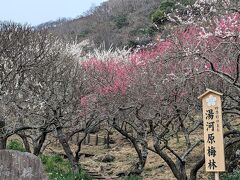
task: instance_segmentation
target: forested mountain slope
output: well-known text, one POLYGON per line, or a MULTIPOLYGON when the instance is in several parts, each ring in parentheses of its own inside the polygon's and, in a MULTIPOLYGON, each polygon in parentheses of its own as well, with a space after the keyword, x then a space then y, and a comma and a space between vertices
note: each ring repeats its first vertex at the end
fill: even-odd
POLYGON ((91 9, 82 16, 78 18, 69 20, 67 19, 60 19, 57 21, 52 21, 39 25, 38 28, 47 28, 54 33, 66 40, 75 41, 79 42, 84 40, 89 39, 94 42, 94 44, 98 46, 104 42, 107 48, 112 45, 117 47, 129 45, 130 46, 134 46, 138 44, 144 44, 148 43, 153 40, 154 36, 158 30, 154 24, 152 23, 151 16, 160 5, 164 1, 156 0, 110 0, 103 3, 99 6, 95 7, 91 9))

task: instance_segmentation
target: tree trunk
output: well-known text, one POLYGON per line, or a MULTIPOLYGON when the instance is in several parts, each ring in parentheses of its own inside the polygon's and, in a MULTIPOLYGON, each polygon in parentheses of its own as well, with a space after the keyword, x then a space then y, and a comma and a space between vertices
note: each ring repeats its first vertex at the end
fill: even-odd
POLYGON ((7 139, 6 137, 1 137, 0 140, 0 150, 6 149, 7 139))
POLYGON ((181 117, 180 112, 178 109, 176 110, 178 114, 178 118, 180 123, 180 126, 184 134, 184 137, 186 142, 187 148, 190 148, 191 146, 191 141, 190 140, 188 131, 184 124, 183 119, 181 117))
POLYGON ((0 133, 0 149, 6 149, 7 137, 3 134, 5 134, 4 126, 5 128, 5 121, 1 120, 0 121, 0 130, 1 128, 0 133))
POLYGON ((203 155, 199 161, 194 165, 190 172, 190 180, 196 180, 197 178, 197 173, 200 168, 204 165, 205 161, 205 156, 203 155))
POLYGON ((18 134, 21 138, 23 142, 26 152, 32 153, 31 152, 30 145, 26 136, 25 133, 18 133, 18 134))
POLYGON ((177 166, 179 170, 180 176, 178 179, 179 180, 187 180, 188 179, 187 176, 185 166, 185 162, 184 161, 180 162, 181 161, 177 160, 177 166))
POLYGON ((90 134, 87 134, 87 144, 90 144, 91 138, 90 134))
POLYGON ((89 133, 85 133, 83 138, 77 142, 78 147, 76 151, 75 152, 75 161, 78 162, 79 162, 80 158, 80 155, 82 144, 86 138, 88 134, 89 133))
POLYGON ((142 151, 139 147, 137 143, 134 139, 130 139, 130 140, 132 143, 138 155, 138 160, 140 160, 136 163, 135 168, 135 169, 130 172, 129 175, 140 175, 143 171, 146 163, 148 152, 147 147, 147 143, 145 142, 141 144, 142 149, 142 151))
POLYGON ((167 154, 162 151, 157 140, 154 140, 154 148, 156 151, 156 152, 167 164, 176 178, 176 179, 180 180, 181 177, 181 173, 180 173, 178 168, 177 168, 175 163, 173 161, 167 154))
POLYGON ((176 137, 177 141, 177 143, 181 142, 179 140, 179 136, 177 131, 176 133, 176 137))
POLYGON ((118 126, 115 122, 114 120, 113 122, 113 127, 121 134, 126 138, 131 141, 131 143, 134 147, 137 153, 138 157, 138 162, 135 166, 134 170, 133 170, 128 174, 131 175, 140 175, 142 172, 145 166, 148 153, 147 152, 147 141, 143 141, 145 142, 141 144, 143 149, 142 152, 138 145, 137 141, 134 137, 130 135, 125 131, 118 126))
POLYGON ((34 144, 33 154, 37 156, 41 153, 41 149, 45 141, 47 135, 46 131, 45 133, 44 131, 40 137, 39 141, 37 141, 36 143, 32 143, 34 144))
POLYGON ((181 127, 183 128, 184 137, 185 137, 187 148, 190 148, 191 146, 191 142, 189 136, 189 134, 186 128, 184 127, 186 126, 181 127))
POLYGON ((110 147, 110 134, 108 130, 107 131, 107 139, 106 137, 107 145, 108 150, 110 147))
POLYGON ((96 134, 96 139, 95 144, 97 147, 98 143, 98 134, 96 134))
POLYGON ((57 134, 59 141, 61 144, 63 148, 65 153, 66 153, 67 157, 70 162, 72 168, 72 172, 75 174, 78 174, 80 169, 78 163, 74 157, 73 153, 68 142, 66 137, 63 131, 62 132, 62 127, 59 127, 59 126, 55 129, 57 130, 57 134))

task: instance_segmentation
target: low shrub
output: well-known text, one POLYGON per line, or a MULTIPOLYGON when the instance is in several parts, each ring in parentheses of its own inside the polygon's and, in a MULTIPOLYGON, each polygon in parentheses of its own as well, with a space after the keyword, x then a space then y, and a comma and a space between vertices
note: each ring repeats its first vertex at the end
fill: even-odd
POLYGON ((151 21, 156 24, 159 25, 163 24, 166 20, 167 22, 167 18, 165 12, 159 9, 158 9, 153 13, 152 13, 151 17, 151 21))
POLYGON ((230 173, 226 173, 222 174, 221 179, 222 180, 236 180, 240 179, 240 171, 235 171, 237 172, 230 173))
POLYGON ((62 158, 61 156, 57 155, 41 155, 40 157, 46 171, 48 175, 50 180, 89 180, 93 179, 82 170, 80 170, 79 174, 75 175, 72 173, 71 168, 69 161, 62 158))
POLYGON ((7 149, 15 150, 19 151, 24 152, 26 151, 22 143, 22 142, 19 141, 19 140, 13 139, 15 140, 10 140, 7 144, 7 149))

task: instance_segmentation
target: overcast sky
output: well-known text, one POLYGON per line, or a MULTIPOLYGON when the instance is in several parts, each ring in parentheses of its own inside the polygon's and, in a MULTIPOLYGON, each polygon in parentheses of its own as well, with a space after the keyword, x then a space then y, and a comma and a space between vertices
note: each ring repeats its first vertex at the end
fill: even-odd
POLYGON ((32 25, 36 25, 52 20, 56 20, 56 19, 65 17, 68 18, 74 18, 80 15, 88 10, 93 6, 99 5, 102 1, 103 2, 107 0, 0 0, 0 21, 8 21, 10 20, 16 22, 23 23, 27 23, 32 25))

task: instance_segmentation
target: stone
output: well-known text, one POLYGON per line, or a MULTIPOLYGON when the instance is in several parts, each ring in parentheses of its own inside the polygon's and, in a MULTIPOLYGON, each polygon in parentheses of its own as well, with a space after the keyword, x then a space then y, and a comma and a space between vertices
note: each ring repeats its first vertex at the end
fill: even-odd
POLYGON ((117 173, 116 176, 119 177, 123 177, 127 175, 128 173, 125 171, 121 171, 117 173))
POLYGON ((30 153, 11 150, 0 150, 0 179, 5 180, 30 180, 34 179, 41 180, 48 180, 48 178, 44 172, 44 170, 41 162, 40 159, 36 156, 30 153))
POLYGON ((113 155, 107 154, 102 156, 101 156, 97 158, 98 161, 107 163, 108 162, 112 162, 116 159, 115 158, 113 155))
POLYGON ((110 138, 109 141, 110 144, 115 144, 117 142, 112 138, 110 138))

